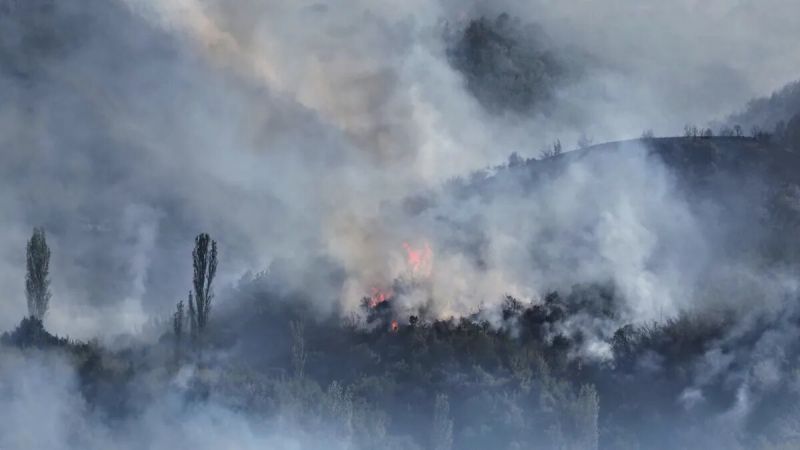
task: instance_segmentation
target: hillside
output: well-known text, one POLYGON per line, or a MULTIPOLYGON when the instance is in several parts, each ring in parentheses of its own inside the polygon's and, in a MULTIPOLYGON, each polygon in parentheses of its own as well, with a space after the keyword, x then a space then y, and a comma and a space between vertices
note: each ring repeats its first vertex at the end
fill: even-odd
POLYGON ((800 113, 800 80, 790 83, 768 96, 753 99, 739 112, 730 115, 725 121, 729 125, 741 124, 747 131, 756 126, 763 130, 773 131, 782 121, 785 125, 800 113))
MULTIPOLYGON (((114 423, 149 430, 148 417, 189 415, 190 420, 207 420, 195 414, 210 406, 265 421, 270 437, 284 420, 292 420, 291 445, 324 448, 427 448, 428 442, 441 439, 458 449, 500 448, 728 448, 733 441, 694 427, 695 422, 717 427, 715 420, 740 404, 739 388, 717 369, 705 366, 710 352, 722 352, 731 373, 740 376, 775 357, 764 351, 765 342, 780 342, 781 363, 790 371, 799 355, 797 309, 781 303, 773 314, 737 312, 738 306, 703 294, 692 299, 722 306, 715 310, 697 307, 657 322, 632 322, 626 308, 630 295, 616 278, 600 278, 548 291, 534 303, 508 295, 496 313, 478 308, 462 318, 439 319, 425 308, 409 310, 403 296, 416 294, 432 281, 418 278, 398 278, 388 298, 362 300, 363 322, 319 315, 309 292, 288 288, 278 266, 268 272, 240 281, 218 311, 201 353, 193 343, 166 331, 155 344, 134 344, 114 351, 52 337, 35 321, 26 319, 15 332, 5 335, 2 346, 49 348, 68 357, 69 366, 53 370, 75 371, 82 398, 96 413, 115 420, 90 424, 113 435, 122 432, 114 423)), ((776 144, 745 138, 661 138, 601 144, 543 160, 532 160, 498 168, 465 184, 453 183, 419 208, 402 212, 420 217, 479 198, 484 209, 518 195, 521 202, 540 202, 581 180, 585 173, 602 181, 611 166, 630 176, 619 181, 621 198, 630 200, 642 186, 636 176, 638 170, 647 178, 667 176, 674 195, 686 200, 702 226, 729 238, 714 241, 729 258, 726 264, 797 265, 797 245, 787 240, 799 222, 796 196, 780 204, 783 195, 796 195, 800 157, 776 144), (641 161, 627 169, 618 166, 622 161, 641 161)), ((788 446, 797 442, 791 429, 780 425, 796 418, 787 406, 800 398, 789 384, 762 385, 752 382, 751 418, 741 425, 750 431, 735 441, 753 449, 771 442, 788 446)), ((482 258, 480 239, 454 222, 434 222, 461 239, 453 245, 482 258)), ((579 222, 570 227, 545 232, 552 240, 580 243, 588 232, 579 222)), ((654 192, 642 192, 658 206, 681 212, 654 192)), ((670 213, 669 221, 687 220, 670 213)))

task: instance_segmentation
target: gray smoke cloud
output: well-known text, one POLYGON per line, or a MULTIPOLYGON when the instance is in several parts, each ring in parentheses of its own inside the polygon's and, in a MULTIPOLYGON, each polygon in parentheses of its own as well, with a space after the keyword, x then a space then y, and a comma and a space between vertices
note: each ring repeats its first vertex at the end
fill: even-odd
MULTIPOLYGON (((285 289, 304 292, 320 315, 351 315, 375 290, 396 296, 392 306, 400 319, 423 310, 431 319, 474 314, 502 327, 499 306, 506 295, 537 304, 549 290, 567 291, 577 284, 612 283, 621 300, 607 318, 577 312, 552 333, 586 337, 574 355, 611 363, 610 337, 624 323, 647 324, 690 311, 704 318, 735 311, 736 323, 704 350, 686 377, 691 381, 674 401, 689 412, 701 410, 719 385, 737 391, 736 400, 697 439, 734 435, 778 386, 798 383, 785 349, 797 341, 795 267, 769 266, 750 253, 770 231, 760 226, 763 180, 718 179, 706 196, 699 195, 643 142, 568 154, 546 163, 504 162, 513 151, 530 158, 560 138, 568 149, 583 135, 600 142, 636 137, 647 128, 661 135, 678 134, 685 123, 703 123, 741 109, 745 102, 797 78, 800 4, 793 0, 673 2, 614 0, 598 4, 582 1, 349 1, 335 3, 295 1, 144 0, 61 2, 0 0, 0 261, 0 330, 12 329, 24 314, 24 245, 33 226, 45 226, 52 251, 53 298, 45 326, 54 333, 82 339, 123 335, 158 337, 165 318, 190 289, 192 236, 206 230, 220 243, 217 313, 236 306, 236 283, 264 270, 285 289), (495 27, 502 12, 508 31, 491 51, 514 50, 488 58, 492 70, 479 71, 478 89, 452 55, 472 22, 482 17, 495 27), (520 62, 530 56, 553 62, 557 70, 520 62), (534 100, 513 98, 513 92, 529 86, 534 100)), ((143 398, 134 414, 117 424, 88 407, 72 362, 44 353, 4 349, 0 356, 0 448, 224 448, 330 448, 340 443, 308 433, 289 420, 275 423, 244 414, 222 396, 194 405, 185 401, 195 368, 184 368, 175 378, 156 369, 139 374, 130 384, 143 398)), ((661 355, 639 360, 636 377, 662 371, 661 355)), ((728 448, 736 442, 708 443, 707 448, 728 448)))
POLYGON ((277 419, 268 421, 244 414, 233 407, 213 400, 195 404, 185 401, 194 368, 187 367, 173 378, 158 372, 140 374, 140 378, 133 381, 137 394, 148 400, 126 421, 115 421, 92 409, 81 393, 78 377, 71 362, 59 354, 44 352, 23 353, 5 348, 0 357, 0 400, 4 408, 0 416, 0 448, 55 449, 132 449, 141 448, 164 449, 187 446, 200 449, 237 448, 247 449, 268 448, 303 449, 326 448, 346 448, 344 443, 327 434, 324 441, 311 430, 303 430, 288 420, 277 419))
POLYGON ((310 291, 323 312, 351 311, 363 296, 404 276, 417 283, 399 303, 410 310, 430 302, 435 315, 466 314, 511 294, 534 302, 544 290, 581 281, 614 280, 629 300, 625 318, 648 320, 677 312, 695 298, 696 281, 713 256, 713 239, 677 190, 665 168, 644 156, 614 155, 576 164, 531 195, 511 180, 490 203, 476 197, 457 203, 440 194, 434 207, 412 216, 397 209, 406 196, 435 191, 444 181, 502 161, 514 150, 531 157, 558 137, 568 144, 584 133, 600 141, 638 136, 645 127, 660 133, 678 132, 684 124, 723 116, 755 94, 766 92, 795 77, 797 32, 786 18, 800 13, 794 2, 636 2, 619 0, 601 7, 575 2, 404 2, 245 2, 128 0, 77 5, 43 2, 40 8, 9 1, 3 3, 3 69, 0 81, 6 100, 0 105, 2 160, 0 198, 3 254, 0 278, 5 290, 0 327, 8 329, 24 314, 24 243, 32 225, 45 225, 53 250, 53 300, 47 323, 54 332, 84 338, 140 331, 151 317, 164 315, 189 289, 191 237, 204 230, 221 242, 221 287, 247 273, 288 264, 287 283, 310 291), (448 58, 448 33, 457 33, 478 16, 493 20, 504 11, 521 24, 539 26, 546 50, 574 57, 582 75, 553 89, 547 114, 498 113, 485 109, 448 58), (430 245, 432 270, 423 277, 410 271, 403 242, 418 250, 430 245), (322 260, 344 272, 344 282, 312 270, 322 260), (442 215, 456 225, 443 227, 442 215))

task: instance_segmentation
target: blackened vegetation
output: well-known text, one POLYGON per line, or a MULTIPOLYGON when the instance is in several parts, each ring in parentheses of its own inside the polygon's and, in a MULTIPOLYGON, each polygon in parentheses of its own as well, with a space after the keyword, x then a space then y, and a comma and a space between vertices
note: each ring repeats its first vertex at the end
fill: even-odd
MULTIPOLYGON (((128 418, 136 405, 148 399, 138 398, 132 394, 131 385, 137 372, 134 366, 139 365, 139 373, 143 373, 145 361, 131 350, 114 353, 103 348, 95 342, 81 342, 51 334, 44 327, 42 321, 34 317, 25 317, 14 330, 0 335, 0 352, 5 351, 5 346, 15 347, 26 351, 47 352, 64 357, 70 362, 78 376, 78 387, 83 398, 92 409, 96 408, 110 418, 128 418)), ((53 374, 54 378, 60 374, 53 374)))
POLYGON ((41 319, 31 316, 23 319, 14 331, 3 333, 1 342, 23 348, 32 347, 43 348, 68 346, 69 340, 52 335, 45 330, 41 319))
POLYGON ((482 17, 471 21, 462 29, 447 31, 453 35, 448 35, 448 57, 450 64, 464 76, 468 90, 490 112, 511 112, 516 113, 547 112, 558 88, 578 76, 579 72, 576 67, 550 47, 544 33, 535 25, 522 23, 517 19, 512 19, 505 13, 493 19, 482 17))
POLYGON ((787 147, 796 149, 800 148, 800 112, 789 117, 787 121, 782 120, 777 123, 772 134, 767 133, 771 139, 787 147))
MULTIPOLYGON (((2 344, 60 352, 73 360, 85 400, 99 414, 118 419, 134 416, 149 394, 135 390, 137 376, 183 395, 188 406, 199 406, 213 398, 224 405, 266 421, 280 417, 337 442, 348 442, 351 448, 435 448, 439 449, 526 448, 544 449, 697 448, 714 433, 697 432, 697 426, 729 410, 738 401, 737 385, 728 378, 754 363, 748 356, 758 351, 764 338, 779 329, 799 329, 800 319, 791 309, 762 319, 745 334, 735 315, 687 316, 642 326, 624 325, 604 334, 587 335, 584 327, 574 328, 569 325, 583 318, 614 321, 620 308, 618 294, 612 285, 577 285, 563 292, 551 292, 532 305, 507 296, 500 313, 500 324, 490 325, 480 310, 470 317, 439 320, 394 315, 390 298, 367 311, 373 327, 365 327, 332 317, 320 319, 305 298, 273 288, 280 282, 264 275, 240 286, 237 298, 245 299, 235 309, 220 310, 206 336, 207 356, 218 349, 224 360, 207 359, 202 370, 196 371, 185 390, 169 382, 168 374, 181 369, 173 363, 172 333, 166 332, 159 344, 111 352, 95 345, 72 342, 48 334, 36 318, 25 318, 16 331, 3 335, 2 344), (702 398, 693 396, 700 369, 715 352, 730 365, 725 375, 711 375, 704 381, 702 398), (607 353, 587 354, 588 343, 605 347, 607 353), (390 325, 393 320, 400 323, 395 331, 390 325)), ((796 436, 787 425, 797 418, 791 407, 800 397, 791 384, 780 383, 753 404, 757 413, 748 415, 748 434, 740 438, 745 448, 758 448, 765 443, 796 444, 796 436)), ((782 343, 782 353, 789 370, 800 355, 800 341, 782 343)), ((197 355, 187 354, 181 364, 192 366, 197 355)))
MULTIPOLYGON (((302 424, 312 427, 333 421, 333 410, 344 407, 348 412, 346 423, 338 422, 333 431, 354 441, 357 447, 375 446, 374 436, 380 436, 380 448, 445 448, 452 438, 452 448, 609 448, 697 448, 717 434, 698 431, 697 426, 723 415, 737 403, 739 385, 730 381, 742 373, 754 374, 752 354, 775 329, 786 328, 777 321, 788 321, 795 330, 800 323, 788 309, 781 319, 766 317, 748 333, 736 334, 742 325, 734 314, 686 315, 646 325, 623 325, 604 335, 589 335, 569 325, 583 316, 611 320, 619 309, 617 293, 610 285, 577 285, 563 293, 552 292, 533 305, 508 297, 501 312, 502 326, 491 325, 478 313, 471 317, 443 320, 392 316, 390 299, 369 312, 373 325, 371 329, 342 323, 337 319, 309 320, 311 312, 301 299, 262 294, 243 307, 248 312, 225 318, 241 331, 227 375, 210 388, 225 391, 228 400, 269 416, 288 408, 302 424), (702 386, 696 385, 710 353, 731 364, 721 373, 709 375, 702 386), (302 337, 303 371, 297 371, 297 320, 304 323, 302 337), (608 353, 591 356, 584 351, 590 343, 605 347, 608 353), (274 352, 257 351, 262 342, 270 342, 274 352), (395 319, 401 324, 396 331, 389 324, 395 319), (702 387, 702 396, 695 397, 695 389, 702 387), (254 388, 259 395, 247 394, 254 388)), ((785 431, 775 432, 776 425, 794 420, 792 409, 781 406, 800 399, 790 384, 781 384, 753 406, 759 413, 747 416, 748 435, 738 437, 744 448, 796 441, 785 431)), ((790 342, 782 351, 790 370, 800 353, 798 342, 790 342)))
POLYGON ((508 448, 596 448, 599 441, 599 396, 587 375, 564 378, 565 373, 582 374, 581 364, 568 356, 588 337, 576 333, 562 334, 559 329, 573 312, 590 304, 593 311, 602 314, 597 297, 613 303, 613 293, 605 288, 584 286, 572 289, 566 298, 554 292, 541 304, 526 305, 509 296, 503 309, 503 326, 498 328, 481 318, 481 312, 467 318, 428 321, 418 316, 402 317, 392 316, 391 298, 372 307, 364 304, 371 328, 337 320, 308 320, 313 314, 301 299, 264 293, 242 307, 248 312, 225 318, 227 323, 235 323, 241 340, 232 351, 231 379, 223 378, 213 390, 223 389, 230 398, 266 415, 278 414, 287 407, 302 424, 312 427, 331 420, 330 404, 345 401, 348 423, 339 423, 333 432, 355 442, 359 448, 508 448), (257 351, 261 342, 270 342, 273 352, 257 351), (250 388, 230 381, 246 378, 250 388), (246 395, 254 384, 259 396, 246 395), (299 321, 305 323, 301 332, 296 329, 299 321))

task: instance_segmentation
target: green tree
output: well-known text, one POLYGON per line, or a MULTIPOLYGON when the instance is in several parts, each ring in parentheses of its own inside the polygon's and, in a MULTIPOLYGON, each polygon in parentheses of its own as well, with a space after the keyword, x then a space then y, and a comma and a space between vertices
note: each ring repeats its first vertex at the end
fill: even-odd
POLYGON ((194 249, 192 253, 193 261, 193 294, 189 292, 189 311, 192 330, 192 335, 196 338, 203 335, 207 326, 211 309, 211 305, 214 295, 212 287, 217 268, 217 246, 216 241, 210 239, 209 234, 201 233, 196 237, 194 249))
POLYGON ((34 228, 32 236, 27 245, 27 255, 26 292, 28 311, 29 316, 33 317, 41 321, 46 314, 51 296, 49 275, 50 250, 47 244, 45 232, 43 228, 34 228))

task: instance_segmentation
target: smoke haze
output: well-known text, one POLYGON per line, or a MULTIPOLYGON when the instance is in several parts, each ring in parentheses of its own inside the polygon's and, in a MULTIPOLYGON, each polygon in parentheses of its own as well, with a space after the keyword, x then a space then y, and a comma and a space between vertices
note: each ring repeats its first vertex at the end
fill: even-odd
MULTIPOLYGON (((50 317, 54 330, 80 338, 107 333, 99 318, 111 329, 136 330, 183 295, 190 274, 184 261, 190 245, 184 237, 202 229, 220 237, 226 283, 248 271, 263 271, 275 259, 292 259, 298 268, 322 256, 342 266, 359 290, 370 282, 391 282, 390 260, 403 241, 428 239, 436 251, 440 243, 414 229, 421 225, 385 218, 381 206, 432 187, 443 181, 504 160, 513 150, 530 157, 558 137, 568 144, 584 133, 598 141, 637 136, 645 127, 668 133, 689 122, 722 116, 747 99, 792 78, 797 49, 785 19, 796 5, 690 2, 674 5, 619 1, 601 8, 575 3, 498 4, 428 3, 335 5, 289 2, 167 2, 132 0, 126 3, 35 4, 5 3, 3 163, 4 244, 3 283, 7 290, 3 319, 7 329, 22 312, 22 239, 33 224, 46 225, 54 248, 54 290, 59 294, 50 317), (447 52, 472 18, 485 17, 490 23, 505 11, 511 17, 505 31, 520 48, 533 47, 568 61, 578 74, 552 88, 546 111, 525 113, 486 111, 466 87, 461 73, 449 63, 447 52)), ((603 243, 612 253, 632 244, 631 258, 644 258, 661 232, 634 224, 620 235, 640 241, 603 243)), ((322 280, 318 289, 320 306, 357 302, 354 291, 332 293, 322 280)), ((498 217, 490 205, 460 205, 463 213, 498 217)), ((521 258, 492 245, 493 257, 507 266, 521 258)), ((514 277, 493 266, 487 278, 513 282, 514 277)), ((663 230, 691 243, 693 233, 685 229, 663 230)), ((635 289, 654 289, 648 283, 674 284, 669 280, 644 280, 635 289)), ((646 214, 634 204, 628 214, 646 214)))
MULTIPOLYGON (((696 447, 736 448, 754 427, 791 436, 793 425, 769 420, 785 410, 790 423, 798 414, 775 398, 797 393, 799 247, 793 238, 800 218, 799 159, 788 140, 639 138, 646 129, 660 136, 678 136, 687 124, 800 125, 791 86, 767 100, 746 103, 798 79, 800 3, 791 0, 573 1, 361 1, 84 0, 77 2, 0 0, 0 271, 0 330, 12 330, 25 315, 25 243, 34 225, 47 229, 53 297, 44 325, 51 333, 85 341, 77 357, 0 345, 0 448, 224 448, 371 448, 412 447, 412 439, 390 437, 382 415, 369 408, 385 399, 369 389, 383 382, 412 399, 432 400, 386 373, 421 373, 384 333, 387 327, 415 344, 449 331, 481 327, 496 348, 510 348, 503 339, 541 339, 544 354, 569 340, 567 356, 558 364, 515 353, 495 381, 470 359, 462 379, 446 357, 436 383, 500 384, 534 375, 546 380, 575 367, 575 393, 552 381, 571 418, 599 406, 596 390, 619 392, 614 373, 643 398, 653 394, 696 447), (168 319, 192 286, 192 236, 207 231, 220 245, 214 312, 221 325, 212 338, 229 346, 205 356, 214 363, 167 366, 168 319), (297 310, 306 315, 312 370, 327 382, 311 389, 325 401, 309 406, 325 418, 309 425, 291 402, 314 403, 291 389, 307 388, 295 359, 297 310), (86 381, 84 366, 125 380, 125 402, 86 381), (297 374, 261 386, 249 373, 291 360, 297 374), (345 391, 335 380, 348 370, 384 372, 345 391), (379 442, 353 444, 354 422, 379 442), (267 418, 247 412, 259 400, 279 414, 267 418), (684 422, 700 417, 708 433, 684 422), (682 340, 671 334, 674 328, 698 338, 682 340), (648 391, 651 377, 662 383, 656 393, 648 391), (341 324, 352 335, 331 337, 341 324), (685 353, 663 350, 669 341, 685 353), (108 367, 126 357, 128 367, 108 367), (353 400, 356 391, 374 403, 353 400)), ((487 416, 482 401, 452 396, 456 420, 487 416)), ((508 398, 493 405, 515 424, 529 419, 508 398)), ((553 403, 526 387, 514 391, 531 404, 553 403)), ((641 424, 639 443, 659 442, 658 431, 641 424)), ((651 420, 619 408, 612 420, 651 420)), ((468 441, 481 433, 477 424, 455 438, 468 441)), ((397 408, 402 426, 422 420, 397 408)))

